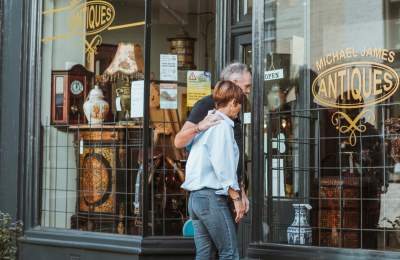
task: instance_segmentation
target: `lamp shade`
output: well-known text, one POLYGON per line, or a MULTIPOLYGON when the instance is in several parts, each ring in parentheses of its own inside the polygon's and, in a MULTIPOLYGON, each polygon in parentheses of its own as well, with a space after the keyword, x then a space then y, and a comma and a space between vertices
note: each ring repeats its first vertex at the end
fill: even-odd
POLYGON ((110 81, 114 81, 120 78, 130 80, 143 78, 143 68, 144 64, 142 54, 141 47, 139 44, 131 43, 119 43, 118 48, 114 57, 111 63, 108 67, 103 74, 103 80, 106 82, 110 81))

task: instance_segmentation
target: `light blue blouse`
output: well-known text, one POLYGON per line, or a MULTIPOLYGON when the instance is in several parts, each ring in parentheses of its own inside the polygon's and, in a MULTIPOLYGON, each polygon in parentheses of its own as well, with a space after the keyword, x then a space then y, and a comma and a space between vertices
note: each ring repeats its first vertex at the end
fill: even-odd
POLYGON ((217 194, 228 195, 227 191, 230 187, 235 190, 239 191, 240 189, 238 184, 236 172, 239 158, 239 152, 237 144, 235 140, 233 131, 234 123, 229 117, 218 111, 214 111, 224 119, 218 124, 203 132, 196 135, 192 142, 189 156, 186 165, 185 180, 181 187, 186 190, 191 191, 199 190, 203 188, 208 188, 217 189, 217 194))

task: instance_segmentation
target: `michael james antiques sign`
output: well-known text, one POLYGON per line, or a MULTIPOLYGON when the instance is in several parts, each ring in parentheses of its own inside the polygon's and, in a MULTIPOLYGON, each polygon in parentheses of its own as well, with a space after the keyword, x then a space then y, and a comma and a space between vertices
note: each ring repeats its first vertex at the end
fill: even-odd
POLYGON ((395 61, 396 52, 387 49, 377 48, 368 48, 358 51, 352 48, 347 48, 327 55, 319 59, 315 64, 318 74, 312 85, 312 93, 314 97, 314 102, 325 107, 338 109, 331 117, 332 123, 341 134, 349 135, 349 143, 354 147, 356 143, 356 132, 363 133, 366 129, 362 119, 367 116, 374 119, 374 113, 370 106, 381 103, 387 100, 396 93, 399 87, 399 77, 395 70, 389 66, 395 61))

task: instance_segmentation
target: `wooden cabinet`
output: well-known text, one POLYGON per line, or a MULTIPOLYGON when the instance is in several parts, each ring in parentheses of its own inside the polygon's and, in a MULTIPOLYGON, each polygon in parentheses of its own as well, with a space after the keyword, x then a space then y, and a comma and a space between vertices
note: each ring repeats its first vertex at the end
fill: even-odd
POLYGON ((319 205, 315 208, 319 215, 319 225, 321 229, 319 232, 320 237, 319 241, 322 246, 339 247, 358 248, 360 245, 360 230, 361 226, 360 219, 361 214, 360 185, 360 178, 351 174, 346 174, 343 176, 326 176, 321 178, 320 183, 320 200, 319 205))
MULTIPOLYGON (((71 224, 72 228, 81 230, 127 234, 136 234, 140 230, 135 227, 135 223, 139 223, 138 218, 140 217, 137 210, 135 212, 134 201, 138 199, 137 189, 141 185, 136 185, 140 159, 142 128, 133 126, 104 126, 101 128, 92 128, 86 125, 69 128, 75 131, 76 148, 78 172, 77 181, 77 200, 76 213, 71 220, 71 224)), ((140 177, 138 181, 142 181, 140 177)))

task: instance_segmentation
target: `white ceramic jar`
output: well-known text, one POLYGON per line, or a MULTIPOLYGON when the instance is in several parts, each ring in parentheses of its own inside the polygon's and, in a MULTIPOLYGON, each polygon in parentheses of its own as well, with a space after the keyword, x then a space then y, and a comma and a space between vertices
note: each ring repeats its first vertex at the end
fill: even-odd
POLYGON ((95 87, 90 91, 86 101, 83 106, 83 108, 84 112, 89 124, 102 124, 106 116, 109 111, 109 105, 104 99, 103 100, 104 96, 102 91, 96 84, 95 87))

